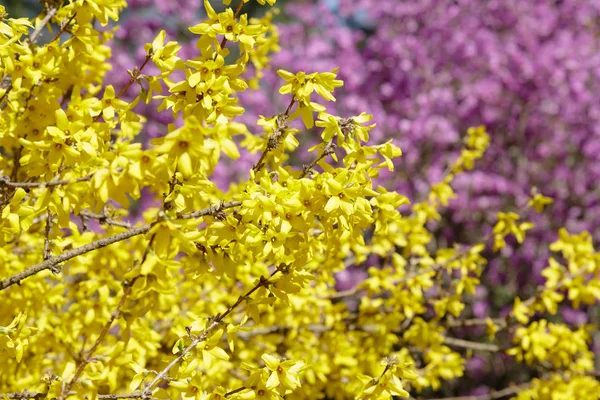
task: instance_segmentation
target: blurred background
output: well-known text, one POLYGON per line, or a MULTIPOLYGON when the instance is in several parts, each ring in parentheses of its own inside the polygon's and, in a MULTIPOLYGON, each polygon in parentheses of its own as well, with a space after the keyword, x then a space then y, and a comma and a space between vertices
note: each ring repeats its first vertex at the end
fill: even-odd
MULTIPOLYGON (((263 132, 255 125, 258 115, 274 115, 284 110, 288 102, 276 92, 281 83, 275 72, 279 68, 295 71, 324 71, 338 67, 345 86, 336 93, 335 112, 347 117, 367 110, 378 124, 371 137, 375 141, 394 139, 404 152, 394 172, 381 177, 380 183, 403 193, 413 200, 422 199, 457 154, 467 127, 486 124, 491 137, 491 147, 483 161, 477 163, 475 170, 458 177, 454 186, 458 195, 443 214, 443 224, 431 227, 436 233, 434 246, 443 247, 458 243, 474 243, 492 228, 498 211, 514 211, 525 202, 533 187, 556 201, 543 215, 529 217, 537 224, 523 246, 509 245, 500 257, 492 257, 480 288, 466 312, 476 319, 506 313, 516 294, 526 298, 543 279, 540 274, 550 254, 548 248, 563 225, 572 233, 589 230, 597 243, 600 238, 600 40, 600 0, 445 0, 335 0, 291 1, 277 0, 281 51, 276 54, 259 90, 248 90, 239 99, 248 112, 241 119, 253 133, 263 132)), ((168 30, 168 40, 178 40, 183 46, 180 57, 195 57, 194 36, 186 29, 203 18, 202 0, 130 0, 113 43, 113 68, 106 80, 119 87, 130 79, 126 71, 144 60, 144 43, 151 42, 161 28, 168 30)), ((441 394, 476 394, 503 387, 520 371, 504 371, 501 358, 472 357, 467 378, 461 381, 461 387, 445 387, 441 394)), ((222 166, 212 177, 224 191, 234 181, 245 176, 257 157, 243 152, 240 160, 222 166)), ((154 111, 158 102, 140 109, 149 119, 146 139, 165 133, 171 116, 154 111)), ((37 15, 42 9, 38 0, 3 0, 12 17, 37 15)), ((573 325, 600 320, 597 308, 578 310, 563 308, 560 315, 573 325)), ((367 275, 364 269, 357 266, 339 274, 339 289, 351 288, 367 275)), ((243 9, 255 17, 265 10, 252 1, 243 9)), ((317 132, 307 132, 307 142, 319 137, 317 132)))

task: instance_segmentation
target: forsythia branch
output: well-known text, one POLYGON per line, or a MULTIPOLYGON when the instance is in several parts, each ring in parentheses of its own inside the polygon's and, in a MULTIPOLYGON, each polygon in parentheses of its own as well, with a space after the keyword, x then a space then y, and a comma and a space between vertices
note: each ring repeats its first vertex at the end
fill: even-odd
POLYGON ((142 234, 147 233, 155 223, 143 226, 134 228, 129 230, 104 238, 98 240, 68 251, 64 253, 46 260, 10 277, 5 279, 0 282, 0 290, 3 290, 15 284, 20 284, 21 281, 44 270, 50 269, 57 274, 60 270, 56 267, 61 263, 81 255, 133 237, 142 234))
POLYGON ((58 180, 46 182, 14 182, 10 181, 9 177, 5 175, 0 177, 0 186, 4 186, 14 188, 30 188, 51 187, 89 181, 93 178, 93 174, 89 174, 83 177, 74 179, 68 179, 58 180))
POLYGON ((117 220, 110 217, 103 212, 102 214, 98 214, 85 211, 79 213, 80 217, 91 219, 97 219, 100 224, 104 224, 109 225, 122 227, 127 229, 131 229, 132 225, 126 222, 117 220))
MULTIPOLYGON (((133 228, 117 234, 97 240, 46 260, 10 277, 0 281, 0 291, 5 289, 15 284, 20 284, 21 281, 42 271, 49 269, 56 273, 59 273, 58 265, 64 262, 81 255, 133 237, 138 235, 148 233, 157 221, 147 225, 133 228)), ((227 208, 235 207, 241 205, 241 202, 229 202, 210 207, 179 216, 178 218, 185 219, 196 218, 207 215, 213 214, 227 208)))
POLYGON ((72 22, 76 15, 76 13, 74 13, 67 21, 61 24, 61 28, 60 29, 57 33, 52 39, 51 42, 53 42, 58 39, 59 39, 62 34, 67 30, 71 22, 72 22))
MULTIPOLYGON (((244 0, 240 0, 240 1, 237 7, 234 15, 234 19, 236 19, 238 17, 241 12, 242 8, 244 4, 244 0)), ((220 47, 222 50, 225 46, 227 42, 227 38, 225 37, 224 36, 220 44, 220 47)))
POLYGON ((47 13, 42 21, 38 27, 32 33, 29 38, 29 42, 33 44, 34 43, 36 42, 39 36, 44 28, 49 22, 57 13, 59 8, 55 7, 51 7, 53 8, 49 8, 47 13))
POLYGON ((285 133, 287 126, 288 121, 292 108, 296 101, 294 97, 293 97, 287 108, 285 112, 277 117, 277 128, 274 129, 273 134, 269 138, 266 145, 264 150, 256 164, 252 168, 255 173, 260 171, 264 167, 265 163, 264 161, 269 151, 276 149, 279 145, 281 139, 285 133))
POLYGON ((222 314, 217 315, 201 334, 194 339, 189 346, 182 350, 180 354, 167 365, 142 392, 143 394, 147 395, 151 394, 152 388, 163 380, 171 369, 176 365, 191 351, 200 343, 206 340, 209 334, 220 325, 225 318, 232 312, 247 298, 260 288, 268 284, 270 279, 281 270, 277 269, 270 274, 269 278, 260 277, 259 282, 251 289, 243 295, 238 297, 237 301, 232 305, 222 314))
POLYGON ((314 160, 309 164, 303 166, 303 170, 300 176, 300 180, 301 179, 307 176, 310 172, 318 163, 320 161, 330 154, 334 153, 335 149, 334 138, 332 138, 325 146, 321 154, 314 160))
POLYGON ((116 308, 112 313, 110 318, 104 326, 97 339, 90 349, 86 352, 78 366, 72 379, 63 386, 58 400, 63 400, 67 398, 73 385, 75 384, 83 372, 86 366, 93 360, 92 356, 105 338, 115 320, 120 316, 121 310, 126 300, 129 295, 136 280, 134 277, 125 287, 124 292, 116 308))
MULTIPOLYGON (((43 399, 47 397, 47 393, 39 392, 30 392, 26 390, 21 392, 17 392, 0 394, 0 398, 5 399, 43 399)), ((102 394, 98 395, 98 399, 106 400, 129 399, 136 399, 144 397, 139 393, 134 394, 102 394)), ((157 398, 147 397, 146 400, 160 400, 157 398)), ((69 395, 73 395, 76 393, 69 393, 69 395)))
POLYGON ((495 391, 488 394, 481 395, 465 396, 451 397, 441 398, 427 399, 430 400, 494 400, 503 398, 511 396, 516 394, 530 387, 532 383, 526 383, 518 385, 509 387, 505 389, 499 391, 495 391))
POLYGON ((455 347, 459 347, 472 350, 480 351, 493 352, 497 352, 501 350, 499 345, 483 343, 469 341, 461 339, 444 336, 444 342, 449 345, 455 347))

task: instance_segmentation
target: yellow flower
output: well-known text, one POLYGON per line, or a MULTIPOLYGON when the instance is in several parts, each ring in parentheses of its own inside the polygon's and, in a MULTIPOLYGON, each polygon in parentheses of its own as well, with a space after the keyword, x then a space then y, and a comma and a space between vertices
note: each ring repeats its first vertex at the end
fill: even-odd
POLYGON ((95 107, 93 115, 97 115, 102 114, 106 122, 113 120, 116 110, 125 110, 129 107, 128 103, 115 97, 115 91, 113 85, 108 85, 105 89, 104 95, 102 101, 95 107))
POLYGON ((546 205, 549 205, 553 203, 553 199, 542 195, 543 194, 536 193, 533 197, 528 203, 528 207, 533 207, 536 211, 537 213, 542 212, 546 205))
POLYGON ((270 389, 278 387, 280 385, 287 389, 293 390, 301 385, 299 375, 305 367, 304 363, 299 361, 289 360, 283 361, 279 360, 275 357, 268 354, 263 354, 261 357, 267 367, 271 372, 269 377, 266 383, 266 387, 270 389))

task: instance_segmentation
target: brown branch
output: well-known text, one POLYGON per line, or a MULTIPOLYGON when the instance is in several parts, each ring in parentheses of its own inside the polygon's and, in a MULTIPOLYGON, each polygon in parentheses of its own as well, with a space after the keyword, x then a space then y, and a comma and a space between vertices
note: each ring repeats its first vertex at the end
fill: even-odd
MULTIPOLYGON (((420 270, 406 276, 405 277, 394 282, 394 285, 398 285, 406 282, 419 276, 435 270, 444 266, 445 266, 445 262, 444 264, 434 264, 422 270, 420 270)), ((338 299, 348 297, 355 295, 361 291, 366 290, 359 285, 354 287, 354 288, 342 291, 337 292, 327 296, 321 298, 328 299, 338 299)), ((464 254, 460 254, 462 255, 457 255, 451 259, 446 262, 454 261, 464 254)))
POLYGON ((497 352, 501 350, 500 346, 493 344, 489 344, 469 341, 461 339, 443 336, 444 343, 454 347, 459 347, 472 350, 480 351, 493 352, 497 352))
POLYGON ((451 397, 428 399, 429 400, 491 400, 500 399, 506 397, 511 396, 520 392, 520 391, 528 389, 531 385, 531 383, 525 383, 519 385, 513 386, 497 391, 493 391, 489 394, 479 395, 465 396, 451 397))
POLYGON ((57 33, 52 39, 51 42, 53 42, 59 38, 67 29, 69 25, 75 17, 77 13, 76 11, 65 23, 61 24, 61 28, 57 33))
POLYGON ((0 104, 1 106, 5 98, 7 98, 8 94, 10 93, 13 88, 12 84, 9 84, 11 85, 7 87, 5 92, 0 98, 0 104))
MULTIPOLYGON (((60 272, 57 266, 62 263, 81 255, 136 236, 142 234, 148 233, 158 220, 147 225, 139 227, 132 228, 126 231, 114 235, 99 239, 95 241, 50 258, 10 277, 0 281, 0 291, 5 289, 15 284, 20 284, 21 281, 42 271, 49 269, 56 273, 60 272)), ((178 216, 179 219, 184 219, 197 218, 218 212, 224 209, 239 206, 242 202, 231 202, 229 203, 222 203, 218 205, 178 216)))
POLYGON ((22 391, 24 392, 20 392, 8 393, 0 394, 0 398, 3 399, 7 398, 10 399, 41 399, 46 397, 48 393, 34 392, 30 392, 26 390, 22 391))
MULTIPOLYGON (((138 278, 137 276, 124 285, 124 292, 115 310, 111 313, 111 317, 104 326, 98 338, 92 346, 81 359, 81 361, 77 368, 73 377, 68 383, 63 386, 58 400, 65 400, 69 393, 72 387, 77 381, 83 372, 85 368, 93 359, 92 357, 95 352, 106 336, 111 328, 115 320, 119 318, 123 306, 127 298, 130 294, 135 283, 138 278)), ((151 237, 144 251, 141 261, 139 262, 139 266, 143 265, 146 260, 156 236, 155 232, 151 237)))
POLYGON ((133 393, 131 394, 102 394, 98 395, 99 400, 100 399, 107 400, 126 399, 130 399, 143 398, 149 400, 160 400, 157 398, 145 397, 145 395, 141 393, 133 393))
MULTIPOLYGON (((451 346, 464 348, 474 350, 492 352, 497 352, 501 350, 499 346, 494 344, 489 344, 469 341, 461 339, 449 337, 444 337, 444 342, 451 346)), ((259 328, 244 332, 238 332, 237 335, 244 339, 248 339, 252 337, 284 332, 290 330, 298 331, 299 328, 295 328, 282 326, 271 326, 273 327, 259 328)), ((313 333, 323 333, 333 329, 325 325, 312 324, 305 329, 313 333)), ((353 326, 348 328, 349 330, 356 331, 362 331, 370 333, 376 332, 375 328, 370 330, 368 326, 353 326)), ((394 332, 399 334, 402 332, 394 332)))
POLYGON ((3 290, 15 284, 20 284, 21 281, 42 271, 49 269, 56 273, 61 272, 57 267, 59 264, 81 255, 133 237, 142 234, 147 233, 152 227, 154 223, 144 226, 138 227, 104 238, 95 241, 50 258, 8 278, 0 281, 0 290, 3 290))
POLYGON ((267 143, 264 150, 256 164, 252 168, 255 173, 259 172, 265 164, 264 161, 268 152, 275 149, 280 145, 280 141, 284 134, 287 128, 287 124, 292 108, 295 103, 295 97, 292 97, 292 99, 284 113, 277 116, 277 127, 273 130, 273 134, 268 138, 267 143))
MULTIPOLYGON (((477 326, 487 325, 487 319, 480 318, 482 319, 471 319, 462 321, 460 320, 451 320, 447 322, 446 326, 450 328, 456 327, 477 326)), ((493 318, 492 322, 497 325, 501 329, 505 329, 511 327, 511 324, 518 322, 512 311, 504 318, 493 318)), ((576 277, 587 273, 586 269, 582 268, 581 270, 573 274, 567 274, 562 280, 557 283, 555 290, 562 289, 564 285, 568 283, 572 279, 576 277)), ((521 302, 528 307, 534 304, 542 295, 547 288, 544 286, 539 286, 533 296, 521 302)))
POLYGON ((149 400, 160 400, 157 398, 148 397, 141 393, 133 393, 131 394, 102 394, 98 395, 99 400, 100 399, 107 400, 126 399, 130 399, 143 398, 149 400))
MULTIPOLYGON (((48 393, 38 392, 30 392, 26 390, 22 392, 19 392, 0 394, 0 399, 8 398, 9 399, 43 399, 47 397, 48 393)), ((141 393, 134 393, 130 394, 99 394, 97 398, 105 400, 130 399, 143 398, 149 400, 160 400, 156 398, 146 397, 141 393)), ((77 394, 70 391, 69 396, 77 394)))
MULTIPOLYGON (((72 379, 64 385, 58 398, 58 400, 64 400, 69 396, 71 388, 75 384, 82 374, 86 366, 93 361, 93 355, 108 333, 115 320, 119 318, 123 306, 127 298, 131 292, 134 284, 137 278, 135 278, 128 282, 125 286, 124 292, 115 310, 111 313, 111 317, 104 326, 99 336, 90 349, 86 352, 78 366, 72 379)), ((151 240, 148 246, 149 247, 152 240, 151 240)))
POLYGON ((51 257, 50 244, 50 240, 49 238, 51 229, 52 219, 52 215, 48 210, 47 214, 45 230, 44 246, 43 253, 43 260, 47 260, 51 257))
MULTIPOLYGON (((437 263, 418 271, 409 274, 401 279, 394 282, 394 285, 399 285, 422 275, 436 270, 442 268, 468 254, 472 248, 482 243, 487 243, 492 236, 492 234, 487 234, 482 240, 482 241, 471 246, 464 247, 460 250, 452 257, 442 263, 437 263)), ((327 299, 338 299, 352 296, 365 289, 358 285, 356 287, 344 291, 340 291, 324 297, 327 299)))
POLYGON ((181 351, 175 359, 174 359, 161 371, 157 375, 151 383, 140 394, 150 395, 153 388, 165 378, 170 370, 176 365, 191 351, 200 343, 207 340, 209 334, 218 327, 227 316, 231 313, 247 298, 260 288, 269 284, 269 279, 271 278, 281 270, 277 269, 270 274, 269 278, 260 277, 258 283, 251 289, 243 295, 239 296, 236 302, 228 308, 225 312, 214 317, 210 323, 196 338, 192 340, 191 344, 181 351))
MULTIPOLYGON (((240 13, 244 3, 244 0, 241 0, 237 7, 237 8, 234 15, 234 20, 236 20, 240 13)), ((222 50, 225 46, 227 42, 227 38, 225 37, 224 36, 220 44, 220 47, 222 50)))
POLYGON ((335 144, 333 143, 334 139, 332 138, 325 146, 322 152, 319 156, 309 164, 303 166, 303 170, 300 176, 300 180, 305 177, 309 174, 316 164, 327 156, 334 153, 335 149, 335 144))
POLYGON ((185 214, 180 214, 176 217, 179 219, 192 219, 201 217, 206 215, 219 214, 222 210, 239 206, 242 204, 240 201, 232 201, 230 202, 222 202, 217 205, 209 207, 205 209, 192 212, 185 214))
POLYGON ((43 19, 41 23, 32 33, 29 37, 28 39, 31 44, 35 43, 44 28, 49 22, 57 13, 58 12, 58 8, 56 7, 52 7, 54 8, 49 8, 47 13, 43 19))
POLYGON ((240 387, 239 387, 226 393, 224 396, 224 397, 228 397, 232 395, 242 391, 248 388, 244 387, 246 386, 242 386, 240 387))
POLYGON ((89 181, 93 178, 93 174, 89 174, 83 177, 74 179, 69 179, 57 180, 46 182, 16 182, 10 181, 8 176, 4 175, 0 177, 0 186, 3 186, 15 188, 30 188, 51 187, 89 181))
MULTIPOLYGON (((127 83, 121 90, 115 98, 120 99, 137 79, 138 79, 142 71, 151 59, 153 55, 149 51, 145 59, 139 68, 135 66, 132 72, 130 72, 130 79, 127 83)), ((97 122, 103 114, 99 113, 93 120, 93 122, 97 122)))
POLYGON ((98 214, 85 211, 78 213, 81 217, 89 219, 96 219, 101 224, 123 227, 124 228, 131 229, 132 225, 127 222, 117 220, 110 217, 103 212, 102 214, 98 214))
POLYGON ((129 88, 136 80, 149 61, 150 61, 152 57, 151 53, 147 54, 145 59, 142 64, 139 68, 134 68, 133 73, 130 78, 129 82, 122 89, 117 96, 117 98, 121 98, 126 92, 129 88))
MULTIPOLYGON (((487 325, 487 318, 474 318, 476 319, 460 320, 449 320, 445 325, 450 328, 459 327, 480 326, 487 325)), ((506 318, 492 318, 491 321, 495 324, 504 327, 506 324, 506 318)))

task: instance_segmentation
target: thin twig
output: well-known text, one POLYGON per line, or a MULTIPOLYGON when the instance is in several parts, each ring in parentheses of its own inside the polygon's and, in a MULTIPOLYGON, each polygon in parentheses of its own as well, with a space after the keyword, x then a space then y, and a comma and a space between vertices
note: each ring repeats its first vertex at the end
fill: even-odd
POLYGON ((48 210, 47 214, 45 230, 44 246, 43 253, 43 260, 47 260, 51 257, 50 244, 50 240, 49 238, 51 229, 52 219, 52 215, 48 210))
MULTIPOLYGON (((152 55, 149 51, 145 59, 139 68, 135 66, 133 70, 130 74, 131 75, 130 79, 127 83, 121 90, 116 97, 116 99, 120 99, 137 79, 138 79, 142 71, 145 67, 152 57, 152 55)), ((93 120, 93 122, 97 122, 101 118, 103 114, 99 113, 93 120)))
MULTIPOLYGON (((244 0, 241 0, 237 7, 237 8, 234 15, 234 20, 236 20, 240 13, 244 3, 244 0)), ((223 49, 225 46, 227 42, 227 38, 225 37, 224 36, 220 44, 220 48, 223 49)))
MULTIPOLYGON (((115 310, 112 312, 111 317, 104 327, 94 344, 81 359, 81 363, 77 367, 76 371, 73 377, 63 388, 58 400, 65 400, 72 387, 77 381, 83 372, 86 366, 94 359, 91 358, 111 328, 115 320, 119 318, 122 308, 125 303, 126 299, 130 294, 133 286, 138 277, 135 277, 124 285, 124 292, 115 310)), ((155 232, 151 237, 146 247, 139 265, 143 265, 146 260, 156 236, 155 232)))
POLYGON ((240 387, 239 387, 226 393, 224 396, 224 397, 228 397, 232 395, 242 391, 248 388, 244 387, 246 386, 242 386, 240 387))
POLYGON ((47 393, 35 392, 30 392, 26 390, 22 392, 7 393, 1 394, 0 393, 0 398, 3 399, 7 398, 10 399, 42 399, 46 397, 47 397, 47 393))
POLYGON ((428 399, 429 400, 491 400, 500 399, 506 397, 511 396, 529 388, 531 386, 531 382, 509 387, 498 391, 494 391, 488 394, 467 396, 449 397, 442 398, 428 399))
MULTIPOLYGON (((481 242, 471 246, 464 247, 460 250, 452 257, 442 263, 437 263, 421 270, 416 271, 394 282, 393 285, 398 285, 404 283, 420 276, 436 270, 445 267, 451 263, 458 260, 468 254, 472 248, 482 243, 487 243, 492 235, 488 233, 481 242)), ((327 299, 338 299, 352 296, 365 289, 359 285, 358 285, 353 288, 344 291, 340 291, 324 297, 327 299)))
POLYGON ((295 103, 295 97, 292 97, 291 101, 288 106, 284 113, 277 116, 277 125, 272 134, 268 139, 264 150, 256 164, 252 168, 255 173, 259 172, 265 164, 264 161, 268 152, 275 149, 279 146, 281 138, 284 136, 290 114, 292 108, 295 103))
MULTIPOLYGON (((472 319, 464 320, 451 319, 453 320, 448 320, 445 324, 448 328, 461 327, 480 326, 487 325, 489 319, 485 318, 476 318, 472 319)), ((491 320, 494 324, 502 327, 506 325, 506 318, 492 318, 491 320)))
MULTIPOLYGON (((5 289, 15 284, 20 284, 21 281, 42 271, 50 269, 57 273, 60 271, 55 267, 64 262, 81 255, 136 236, 149 232, 158 220, 144 226, 132 228, 120 233, 114 235, 99 239, 95 241, 50 258, 10 277, 0 281, 0 291, 5 289)), ((231 208, 241 205, 241 202, 224 203, 186 214, 177 217, 183 219, 197 218, 215 213, 227 208, 231 208)))
POLYGON ((489 344, 469 341, 461 339, 448 337, 444 336, 444 343, 454 347, 459 347, 472 350, 492 352, 496 352, 501 351, 500 346, 493 344, 489 344))
POLYGON ((0 186, 5 186, 15 188, 31 188, 48 187, 52 187, 74 183, 90 181, 95 174, 89 174, 83 177, 74 179, 69 179, 57 180, 46 182, 16 182, 10 181, 8 176, 4 175, 0 177, 0 186))
POLYGON ((270 274, 269 278, 260 277, 258 283, 251 289, 243 295, 241 295, 233 305, 229 306, 227 310, 222 314, 217 315, 203 331, 183 350, 179 353, 177 357, 170 362, 154 379, 144 390, 143 392, 147 395, 151 394, 153 388, 165 378, 170 370, 176 365, 191 351, 200 343, 206 341, 209 334, 219 326, 220 326, 223 320, 231 313, 246 299, 261 287, 266 286, 271 278, 281 270, 277 269, 270 274))
POLYGON ((151 60, 152 56, 151 54, 147 54, 145 59, 142 64, 139 68, 134 68, 134 73, 133 73, 125 87, 122 88, 122 89, 117 96, 117 98, 121 98, 126 92, 129 88, 136 80, 149 61, 151 60))
POLYGON ((143 226, 134 228, 129 230, 104 238, 95 241, 63 253, 57 256, 52 257, 25 270, 1 281, 0 284, 0 290, 3 290, 15 284, 20 284, 21 281, 42 271, 50 269, 54 272, 58 273, 57 265, 81 255, 133 237, 138 235, 147 233, 155 223, 143 226))
POLYGON ((126 399, 130 399, 143 398, 146 400, 160 400, 157 398, 148 397, 141 393, 133 393, 131 394, 102 394, 98 395, 99 400, 100 399, 107 400, 126 399))
POLYGON ((207 215, 217 214, 222 211, 222 210, 239 206, 242 204, 240 201, 232 201, 230 202, 222 202, 217 205, 209 207, 205 209, 192 212, 185 214, 181 214, 176 217, 179 219, 193 219, 201 217, 207 215))
POLYGON ((110 217, 104 213, 98 214, 86 211, 81 211, 79 214, 82 218, 87 219, 96 219, 101 224, 123 227, 124 228, 131 229, 132 225, 127 222, 117 220, 110 217))
MULTIPOLYGON (((12 399, 42 399, 46 398, 48 394, 41 392, 30 392, 26 390, 22 392, 19 392, 0 394, 0 399, 6 399, 4 398, 12 399)), ((130 399, 134 399, 143 397, 148 400, 160 400, 156 398, 146 397, 141 393, 134 393, 130 394, 99 394, 97 398, 105 400, 130 399)), ((70 392, 69 396, 77 394, 74 392, 70 392)))
POLYGON ((90 349, 86 352, 78 366, 72 379, 64 385, 58 398, 58 400, 65 400, 68 396, 73 385, 75 384, 82 374, 86 366, 93 361, 93 356, 95 352, 100 345, 111 328, 115 320, 119 318, 123 306, 132 289, 137 277, 128 282, 128 283, 125 287, 124 292, 115 310, 111 313, 111 317, 104 326, 99 336, 90 349))
POLYGON ((9 87, 8 87, 4 93, 0 98, 0 104, 1 106, 5 98, 7 98, 8 94, 10 93, 13 88, 12 83, 11 83, 9 87))
POLYGON ((67 29, 69 25, 75 17, 77 13, 76 11, 65 23, 61 24, 61 28, 57 33, 52 39, 51 42, 53 42, 59 38, 67 29))
POLYGON ((126 399, 130 399, 143 398, 149 400, 160 400, 157 398, 147 397, 146 398, 144 394, 140 393, 133 393, 131 394, 102 394, 98 395, 98 399, 109 400, 126 399))
POLYGON ((325 158, 326 156, 335 153, 335 144, 333 143, 334 139, 332 138, 325 146, 321 154, 314 160, 309 164, 303 166, 303 170, 300 176, 300 180, 301 179, 307 176, 318 162, 325 158))
MULTIPOLYGON (((406 282, 417 277, 445 266, 445 264, 434 264, 426 268, 407 275, 401 279, 398 280, 393 283, 394 285, 398 285, 406 282)), ((355 295, 361 291, 366 290, 358 284, 354 288, 342 291, 337 292, 327 296, 322 297, 324 298, 333 300, 348 297, 355 295)), ((463 255, 457 255, 456 259, 463 255)), ((446 262, 455 261, 451 259, 446 262)))
MULTIPOLYGON (((501 351, 500 347, 494 344, 489 344, 469 341, 461 339, 443 336, 443 338, 445 343, 451 346, 481 351, 496 352, 501 351)), ((272 327, 259 328, 244 332, 238 332, 237 335, 243 339, 248 339, 252 337, 284 332, 286 331, 293 330, 297 332, 300 328, 296 328, 281 326, 270 326, 272 327)), ((322 333, 330 331, 332 328, 325 325, 313 324, 306 327, 307 330, 313 333, 322 333)), ((354 331, 375 332, 376 329, 365 326, 353 326, 348 327, 349 330, 354 331)), ((402 332, 394 332, 398 334, 402 332)))
POLYGON ((57 13, 58 12, 58 8, 57 7, 53 7, 53 8, 48 9, 48 11, 44 18, 38 27, 32 33, 29 37, 28 41, 32 44, 36 42, 39 36, 44 28, 49 22, 57 13))

